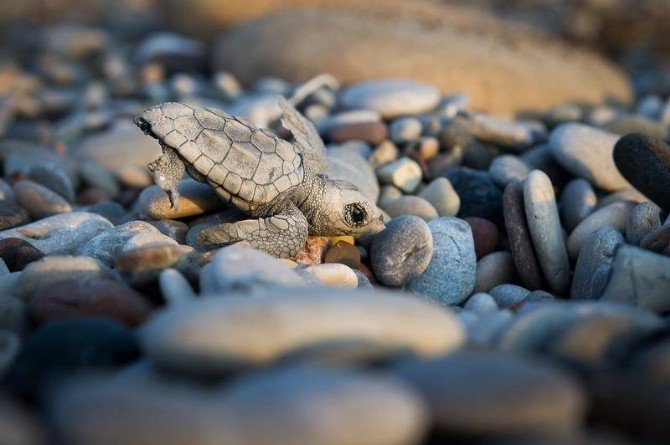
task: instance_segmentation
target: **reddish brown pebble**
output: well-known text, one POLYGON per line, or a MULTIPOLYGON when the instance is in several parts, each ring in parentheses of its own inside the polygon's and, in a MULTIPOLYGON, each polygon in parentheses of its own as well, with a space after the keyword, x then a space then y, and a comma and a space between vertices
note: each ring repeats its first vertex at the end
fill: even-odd
POLYGON ((0 240, 0 256, 7 266, 11 273, 23 270, 29 263, 39 260, 45 256, 45 254, 28 242, 19 238, 7 238, 0 240))
POLYGON ((523 184, 520 182, 513 182, 506 186, 503 196, 503 212, 511 251, 515 265, 520 277, 526 288, 533 290, 539 289, 542 284, 542 276, 531 239, 526 220, 523 197, 523 184))
POLYGON ((324 263, 339 263, 347 265, 353 268, 357 268, 361 261, 360 251, 354 246, 344 241, 339 241, 329 248, 326 253, 324 259, 324 263))
POLYGON ((358 140, 367 142, 375 146, 388 138, 388 128, 383 122, 361 122, 359 123, 348 123, 338 125, 330 129, 329 136, 332 141, 337 143, 341 143, 352 140, 358 140))
POLYGON ((77 204, 84 205, 92 205, 101 203, 107 201, 111 199, 107 193, 100 189, 94 188, 89 188, 82 191, 77 197, 77 204))
POLYGON ((85 317, 109 317, 131 327, 139 325, 151 314, 152 307, 140 294, 128 286, 120 282, 102 279, 85 279, 60 281, 38 290, 30 300, 29 307, 34 318, 38 321, 44 323, 59 319, 85 317))
POLYGON ((324 253, 330 244, 330 240, 328 237, 314 236, 309 236, 306 243, 305 247, 295 256, 294 260, 299 263, 305 265, 310 266, 323 263, 324 257, 324 253))
POLYGON ((473 235, 477 259, 479 259, 494 251, 498 241, 498 227, 490 221, 482 218, 474 217, 463 218, 471 226, 473 235))

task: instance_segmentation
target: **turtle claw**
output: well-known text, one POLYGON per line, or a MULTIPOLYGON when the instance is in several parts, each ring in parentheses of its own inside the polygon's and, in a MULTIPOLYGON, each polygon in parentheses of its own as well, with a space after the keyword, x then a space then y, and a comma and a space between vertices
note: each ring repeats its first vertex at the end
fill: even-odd
POLYGON ((171 205, 171 209, 175 209, 175 210, 179 208, 180 199, 180 195, 176 188, 172 188, 172 189, 165 190, 167 194, 171 205))

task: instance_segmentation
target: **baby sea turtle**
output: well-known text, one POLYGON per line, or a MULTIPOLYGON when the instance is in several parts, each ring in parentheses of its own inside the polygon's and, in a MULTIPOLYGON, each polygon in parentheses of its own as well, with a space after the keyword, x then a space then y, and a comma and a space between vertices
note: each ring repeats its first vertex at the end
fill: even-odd
POLYGON ((254 218, 232 223, 225 223, 203 230, 197 238, 202 245, 220 245, 246 241, 254 247, 279 257, 291 257, 304 247, 307 235, 335 236, 374 233, 384 228, 381 210, 348 181, 332 180, 323 174, 328 164, 324 145, 312 123, 304 117, 285 99, 278 98, 282 113, 281 123, 293 134, 293 143, 282 139, 266 129, 258 129, 244 119, 231 116, 219 109, 198 107, 176 102, 167 102, 148 109, 133 121, 146 133, 157 139, 161 145, 163 153, 161 157, 148 165, 156 184, 166 191, 173 207, 178 206, 179 198, 177 186, 186 171, 195 180, 211 185, 220 197, 254 218))

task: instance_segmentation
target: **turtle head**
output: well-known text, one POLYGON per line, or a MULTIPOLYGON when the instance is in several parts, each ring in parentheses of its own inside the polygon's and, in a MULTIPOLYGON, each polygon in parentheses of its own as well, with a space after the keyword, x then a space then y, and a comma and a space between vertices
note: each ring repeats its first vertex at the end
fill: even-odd
POLYGON ((324 204, 326 208, 322 213, 321 228, 325 235, 354 235, 373 234, 379 232, 385 228, 382 213, 375 203, 368 198, 352 184, 346 181, 326 179, 326 198, 324 204))

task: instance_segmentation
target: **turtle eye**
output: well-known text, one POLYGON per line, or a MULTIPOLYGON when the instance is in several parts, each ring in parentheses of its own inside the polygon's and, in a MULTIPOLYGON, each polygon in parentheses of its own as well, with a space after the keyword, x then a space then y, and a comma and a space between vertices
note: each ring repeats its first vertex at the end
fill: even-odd
POLYGON ((350 225, 355 226, 362 226, 367 219, 367 212, 365 208, 361 205, 357 203, 346 205, 345 215, 350 225))

